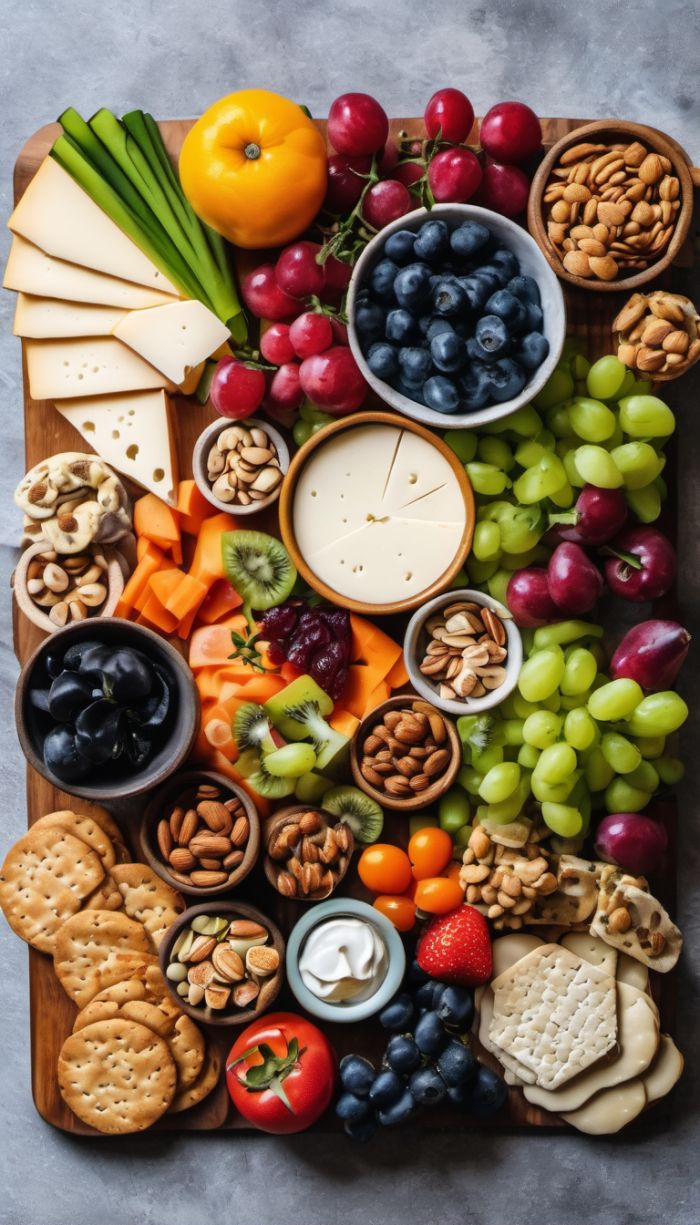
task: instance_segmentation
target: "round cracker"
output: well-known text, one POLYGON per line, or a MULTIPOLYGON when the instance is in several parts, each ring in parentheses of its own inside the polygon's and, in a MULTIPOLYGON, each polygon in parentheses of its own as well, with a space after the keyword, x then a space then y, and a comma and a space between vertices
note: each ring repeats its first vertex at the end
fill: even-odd
POLYGON ((130 977, 141 968, 156 961, 149 939, 142 925, 119 911, 86 910, 74 915, 61 925, 54 942, 54 967, 58 978, 67 994, 82 1008, 104 988, 130 977))
POLYGON ((0 875, 0 905, 11 928, 25 941, 44 952, 53 953, 56 936, 62 925, 79 911, 84 898, 90 895, 104 878, 104 869, 99 857, 85 842, 63 829, 53 826, 30 830, 9 850, 0 875))
POLYGON ((81 800, 81 806, 110 839, 114 847, 117 863, 131 863, 131 856, 121 829, 109 812, 101 806, 89 801, 81 800))
POLYGON ((164 881, 149 866, 139 863, 118 865, 111 870, 111 875, 121 893, 125 914, 143 924, 157 948, 168 929, 185 908, 184 900, 181 894, 164 881))
POLYGON ((141 1131, 152 1125, 170 1107, 176 1091, 176 1068, 166 1043, 145 1026, 123 1019, 114 1019, 94 1023, 69 1036, 64 1043, 58 1059, 58 1078, 60 1091, 66 1103, 82 1121, 104 1133, 119 1134, 141 1131))
POLYGON ((111 839, 90 815, 77 813, 71 810, 60 810, 45 815, 32 824, 31 829, 60 828, 70 833, 84 842, 98 855, 106 872, 116 864, 116 857, 111 839))
POLYGON ((176 1094, 169 1108, 168 1113, 177 1113, 188 1109, 198 1104, 206 1098, 217 1085, 221 1071, 222 1063, 220 1051, 216 1044, 208 1043, 205 1061, 199 1076, 192 1086, 176 1094))
POLYGON ((206 1048, 204 1037, 193 1020, 184 1014, 176 1015, 142 999, 136 998, 124 999, 119 1003, 113 998, 104 998, 115 988, 108 988, 100 997, 94 999, 78 1013, 73 1026, 73 1033, 93 1023, 118 1017, 144 1025, 166 1041, 176 1066, 178 1093, 192 1086, 201 1072, 204 1063, 206 1048))
POLYGON ((109 872, 95 891, 86 898, 83 904, 83 909, 118 910, 123 909, 123 900, 120 890, 109 872))

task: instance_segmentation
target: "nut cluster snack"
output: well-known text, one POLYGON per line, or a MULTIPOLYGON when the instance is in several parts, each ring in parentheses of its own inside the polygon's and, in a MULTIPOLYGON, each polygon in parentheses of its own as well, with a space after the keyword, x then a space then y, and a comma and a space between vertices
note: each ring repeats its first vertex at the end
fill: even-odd
POLYGON ((424 657, 420 665, 420 672, 438 686, 439 696, 444 699, 480 697, 502 685, 506 679, 507 635, 502 621, 493 611, 475 602, 459 601, 446 607, 427 620, 425 627, 427 641, 424 657))
POLYGON ((532 918, 537 900, 556 892, 558 885, 556 875, 551 871, 548 856, 539 846, 539 836, 545 837, 548 830, 529 831, 527 843, 518 848, 504 845, 491 836, 480 825, 476 825, 471 834, 460 874, 460 881, 465 888, 465 899, 469 904, 482 907, 496 929, 507 928, 517 930, 532 918))
POLYGON ((674 378, 683 373, 700 358, 699 315, 691 300, 682 295, 659 290, 648 294, 634 293, 614 319, 612 327, 618 347, 616 356, 627 366, 645 376, 651 375, 657 378, 674 378))
POLYGON ((27 570, 26 590, 35 605, 48 615, 53 624, 59 628, 71 621, 81 621, 92 615, 98 615, 108 595, 108 562, 100 546, 92 546, 83 553, 63 556, 50 548, 34 557, 29 563, 27 570))
POLYGON ((275 888, 285 897, 316 901, 329 896, 345 873, 354 848, 354 837, 347 823, 330 824, 325 813, 312 809, 307 811, 291 815, 282 822, 271 822, 267 842, 267 853, 274 866, 275 888))
POLYGON ((247 506, 253 502, 266 500, 279 485, 282 479, 277 448, 265 430, 259 427, 247 428, 241 424, 235 424, 223 430, 210 450, 207 459, 207 474, 214 496, 223 502, 247 506))
POLYGON ((425 791, 447 770, 452 756, 448 741, 446 724, 442 715, 428 703, 417 700, 403 708, 389 709, 373 727, 365 739, 360 760, 360 772, 365 781, 374 788, 394 798, 407 798, 425 791))
POLYGON ((262 982, 276 974, 280 965, 279 953, 269 942, 270 934, 267 928, 249 919, 237 919, 213 915, 196 915, 173 943, 166 972, 167 979, 174 984, 178 995, 193 1007, 203 1005, 218 1012, 228 1008, 248 1008, 259 998, 262 982))
POLYGON ((223 800, 221 790, 213 784, 201 784, 197 787, 185 790, 163 815, 156 828, 156 840, 159 853, 170 874, 180 883, 206 889, 226 884, 243 861, 250 832, 250 822, 242 803, 236 795, 223 800))
POLYGON ((583 142, 566 149, 552 170, 543 198, 546 211, 547 233, 566 270, 576 276, 607 281, 644 269, 663 254, 672 236, 680 206, 680 183, 668 158, 649 149, 641 142, 606 144, 583 142))

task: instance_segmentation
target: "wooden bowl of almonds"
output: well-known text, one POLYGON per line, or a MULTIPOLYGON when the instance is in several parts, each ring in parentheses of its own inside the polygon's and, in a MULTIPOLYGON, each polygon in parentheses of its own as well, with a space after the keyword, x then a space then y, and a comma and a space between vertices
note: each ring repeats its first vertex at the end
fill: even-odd
POLYGON ((265 821, 263 834, 265 849, 264 869, 268 881, 280 895, 293 901, 304 903, 322 901, 331 895, 346 875, 355 846, 352 830, 345 822, 335 822, 331 813, 303 804, 282 807, 265 821))
POLYGON ((195 445, 192 462, 194 479, 202 495, 218 510, 237 516, 255 514, 274 503, 279 496, 284 475, 288 469, 290 460, 288 448, 282 435, 266 421, 253 417, 240 421, 218 418, 201 433, 195 445))
POLYGON ((388 699, 365 717, 356 732, 351 749, 351 768, 355 784, 383 807, 410 813, 428 807, 439 799, 452 785, 462 764, 462 746, 454 724, 432 704, 412 694, 402 694, 388 699))
POLYGON ((633 294, 614 319, 612 325, 619 360, 641 377, 661 381, 670 381, 685 373, 700 357, 700 317, 692 301, 684 295, 659 290, 646 294, 639 292, 633 294))
POLYGON ((418 693, 440 709, 455 715, 478 713, 501 703, 515 688, 522 663, 522 638, 510 612, 496 600, 481 591, 466 589, 444 593, 430 601, 414 614, 408 625, 404 640, 404 659, 411 682, 418 693))
POLYGON ((643 285, 660 274, 675 259, 688 234, 693 211, 693 186, 688 160, 680 146, 652 127, 619 120, 603 120, 577 128, 552 146, 533 177, 528 204, 528 228, 557 275, 575 286, 599 292, 628 290, 643 285))
POLYGON ((123 591, 129 571, 127 561, 115 547, 92 544, 81 554, 59 554, 45 541, 39 541, 24 550, 15 569, 12 581, 15 600, 26 617, 42 631, 52 633, 69 623, 99 616, 112 616, 123 591))

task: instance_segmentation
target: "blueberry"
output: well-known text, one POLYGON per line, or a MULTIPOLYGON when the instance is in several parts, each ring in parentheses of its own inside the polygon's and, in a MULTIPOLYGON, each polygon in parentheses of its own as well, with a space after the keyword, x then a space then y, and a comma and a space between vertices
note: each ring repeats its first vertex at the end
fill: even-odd
POLYGON ((465 293, 455 277, 444 277, 434 286, 432 294, 433 306, 436 314, 444 316, 455 316, 467 310, 467 301, 465 293))
POLYGON ((337 1117, 345 1121, 355 1122, 366 1118, 371 1112, 371 1108, 368 1101, 364 1098, 357 1096, 351 1092, 346 1092, 341 1094, 336 1103, 335 1110, 337 1117))
POLYGON ((501 289, 492 294, 486 304, 486 312, 500 317, 511 330, 519 330, 525 324, 527 317, 526 309, 522 302, 507 290, 501 289))
POLYGON ((526 319, 524 329, 529 332, 541 332, 543 328, 543 312, 540 306, 532 303, 525 303, 526 319))
POLYGON ((425 334, 428 344, 437 336, 441 334, 454 333, 454 327, 452 321, 446 318, 441 318, 431 317, 429 325, 425 334))
POLYGON ((407 1121, 415 1112, 417 1107, 410 1090, 406 1088, 398 1099, 390 1105, 379 1110, 376 1117, 382 1126, 391 1126, 407 1121))
POLYGON ((442 993, 436 1006, 436 1010, 444 1024, 450 1027, 458 1028, 463 1031, 469 1028, 474 1014, 474 1008, 473 995, 470 989, 455 985, 447 985, 442 993))
POLYGON ((518 261, 513 252, 503 247, 499 247, 490 258, 490 263, 502 271, 507 281, 515 277, 519 271, 519 266, 518 261))
POLYGON ((416 258, 430 262, 435 262, 445 256, 450 247, 450 232, 445 222, 437 219, 431 219, 421 226, 415 239, 414 250, 416 258))
POLYGON ((388 340, 401 344, 406 344, 415 338, 417 329, 414 316, 405 309, 395 309, 390 311, 386 317, 385 334, 388 340))
POLYGON ((487 227, 477 222, 467 220, 451 232, 450 239, 450 245, 454 253, 461 257, 469 256, 484 249, 490 242, 491 234, 487 227))
POLYGON ((474 275, 469 275, 458 278, 459 283, 464 293, 469 308, 474 312, 480 311, 483 307, 491 291, 491 285, 483 280, 474 275))
POLYGON ((408 968, 406 975, 406 983, 410 986, 418 987, 429 982, 434 982, 425 970, 423 970, 418 961, 413 959, 408 968))
POLYGON ((469 1100, 469 1109, 471 1114, 478 1119, 484 1120, 493 1116, 501 1109, 507 1098, 507 1087, 504 1081, 489 1068, 480 1064, 477 1068, 476 1076, 471 1088, 469 1100))
POLYGON ((535 305, 540 305, 541 301, 539 288, 534 278, 528 275, 516 275, 507 283, 507 289, 515 296, 525 303, 529 302, 535 305))
POLYGON ((359 1143, 366 1143, 370 1141, 376 1133, 378 1125, 374 1115, 368 1115, 367 1117, 356 1121, 345 1121, 344 1125, 344 1129, 346 1133, 350 1138, 359 1143))
POLYGON ((340 1079, 343 1089, 359 1097, 366 1097, 376 1076, 375 1068, 369 1060, 356 1054, 350 1054, 343 1057, 339 1066, 340 1079))
POLYGON ((525 372, 519 364, 511 358, 501 358, 490 368, 489 377, 492 397, 498 402, 502 403, 515 397, 521 392, 527 380, 525 372))
POLYGON ((391 384, 397 391, 408 399, 421 404, 425 404, 425 398, 423 392, 423 385, 406 382, 398 378, 391 384))
POLYGON ((387 1045, 385 1056, 386 1061, 390 1068, 400 1074, 408 1074, 421 1065, 421 1055, 412 1036, 396 1034, 392 1036, 387 1045))
POLYGON ((418 324, 418 331, 423 336, 427 335, 427 333, 432 323, 433 319, 432 315, 428 314, 420 317, 417 322, 418 324))
POLYGON ((371 302, 361 302, 356 305, 355 312, 355 326, 363 347, 369 346, 372 342, 381 338, 384 331, 385 321, 385 312, 378 304, 371 302))
POLYGON ((467 356, 464 342, 453 330, 438 333, 430 340, 430 353, 433 363, 438 370, 444 373, 451 373, 457 371, 464 365, 467 356))
POLYGON ((375 1107, 382 1109, 398 1101, 404 1090, 405 1080, 392 1069, 386 1069, 378 1073, 369 1091, 369 1099, 375 1107))
POLYGON ((433 1011, 428 1011, 418 1021, 415 1027, 415 1038, 416 1044, 423 1054, 431 1057, 439 1054, 446 1042, 446 1037, 443 1025, 437 1013, 433 1011))
POLYGON ((527 371, 535 371, 547 357, 549 352, 549 341, 539 332, 535 331, 523 337, 520 341, 515 357, 519 364, 523 366, 527 371))
POLYGON ((420 1007, 430 1009, 436 1009, 445 985, 431 978, 419 987, 414 996, 416 1004, 420 1007))
POLYGON ((399 270, 398 265, 389 259, 385 258, 377 263, 373 269, 369 279, 371 289, 375 297, 388 301, 394 301, 394 282, 399 270))
POLYGON ((508 329, 503 319, 493 313, 481 317, 477 323, 475 331, 475 338, 480 347, 488 354, 495 356, 505 355, 510 347, 510 337, 508 329))
POLYGON ((458 1109, 467 1112, 471 1109, 471 1093, 472 1081, 452 1086, 448 1086, 447 1091, 447 1095, 450 1103, 458 1109))
POLYGON ((473 361, 470 369, 460 378, 459 383, 463 406, 466 411, 476 411, 486 406, 491 401, 492 397, 490 381, 487 369, 481 362, 473 361))
POLYGON ((400 374, 403 382, 421 386, 429 376, 432 369, 432 364, 430 353, 425 349, 417 347, 404 347, 399 350, 398 358, 400 374))
POLYGON ((457 388, 453 381, 444 375, 437 375, 429 378, 424 384, 423 393, 426 405, 438 412, 449 414, 457 412, 460 405, 460 396, 457 388))
POLYGON ((397 264, 403 266, 414 260, 414 244, 416 235, 412 232, 407 230, 399 230, 388 237, 384 246, 384 252, 387 257, 397 264))
POLYGON ((466 343, 466 352, 469 359, 482 363, 490 363, 497 360, 498 354, 492 354, 481 345, 478 339, 474 336, 469 338, 466 343))
POLYGON ((398 373, 398 353, 394 346, 386 342, 377 342, 371 346, 367 355, 367 363, 370 369, 378 378, 386 380, 390 379, 398 373))
POLYGON ((432 1067, 424 1067, 417 1071, 411 1076, 409 1084, 410 1091, 416 1103, 423 1105, 435 1105, 445 1098, 447 1090, 445 1082, 436 1070, 432 1067))
POLYGON ((427 300, 430 292, 430 270, 426 264, 420 263, 413 263, 400 270, 394 281, 394 293, 401 307, 415 311, 427 300))
POLYGON ((453 1038, 447 1045, 441 1053, 437 1063, 437 1069, 448 1086, 455 1086, 470 1081, 475 1073, 475 1060, 470 1048, 453 1038))
POLYGON ((503 288, 508 281, 501 268, 493 264, 489 263, 482 266, 474 270, 473 275, 483 280, 491 286, 491 292, 495 292, 498 288, 503 288))
POLYGON ((378 1019, 380 1024, 386 1029, 398 1032, 409 1030, 414 1017, 414 1004, 411 996, 406 993, 400 993, 379 1013, 378 1019))

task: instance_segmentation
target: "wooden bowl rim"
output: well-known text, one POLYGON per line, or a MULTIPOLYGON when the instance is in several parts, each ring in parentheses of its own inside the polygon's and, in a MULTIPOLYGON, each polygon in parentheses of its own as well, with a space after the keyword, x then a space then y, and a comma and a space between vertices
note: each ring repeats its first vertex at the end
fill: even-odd
POLYGON ((650 126, 625 120, 605 119, 591 122, 573 130, 552 145, 541 162, 532 180, 527 206, 527 223, 529 231, 557 276, 577 287, 596 292, 626 292, 648 283, 670 266, 687 238, 693 214, 693 183, 688 156, 680 145, 664 133, 650 126), (549 240, 543 215, 542 196, 552 167, 566 149, 588 138, 617 135, 629 136, 644 142, 654 151, 668 157, 681 184, 681 204, 673 234, 665 253, 646 268, 629 277, 607 282, 577 276, 568 272, 549 240))
POLYGON ((318 905, 332 898, 347 874, 353 856, 357 848, 354 835, 351 829, 352 846, 347 856, 347 865, 331 890, 324 898, 312 898, 298 895, 288 898, 277 889, 275 875, 277 870, 281 870, 284 864, 279 860, 280 868, 275 867, 277 861, 273 861, 267 852, 267 845, 271 832, 297 813, 313 811, 318 812, 324 819, 329 827, 334 827, 341 823, 333 814, 323 809, 317 804, 306 804, 298 803, 284 806, 267 816, 262 823, 263 855, 263 866, 266 877, 271 886, 280 897, 284 897, 286 901, 303 905, 318 905))
POLYGON ((249 875, 257 860, 260 847, 260 818, 254 803, 246 791, 232 780, 213 770, 194 768, 172 774, 157 790, 150 799, 140 818, 138 833, 139 848, 146 861, 158 875, 175 889, 189 897, 206 899, 222 896, 236 887, 249 875), (171 791, 183 790, 200 782, 209 782, 234 796, 242 803, 249 821, 250 830, 243 861, 234 870, 225 884, 212 887, 200 887, 184 884, 178 879, 172 876, 167 866, 153 848, 152 837, 165 805, 169 802, 171 791))
MULTIPOLYGON (((27 590, 27 574, 30 563, 36 557, 49 549, 47 541, 38 541, 27 546, 22 553, 12 575, 13 594, 18 607, 25 617, 45 633, 55 634, 61 627, 52 622, 49 617, 33 600, 27 590)), ((107 562, 107 595, 101 612, 91 614, 80 624, 93 623, 101 617, 112 617, 123 592, 125 581, 126 560, 115 545, 100 546, 107 562)), ((61 565, 60 554, 56 564, 61 565)))
POLYGON ((462 568, 470 549, 475 525, 476 513, 473 490, 463 464, 439 435, 420 423, 394 412, 371 410, 338 419, 310 437, 294 455, 282 484, 279 506, 279 520, 282 539, 298 571, 310 586, 326 600, 354 612, 370 616, 394 615, 412 610, 447 588, 462 568), (385 424, 414 433, 433 445, 448 462, 456 475, 465 504, 465 524, 460 543, 454 559, 443 573, 427 587, 407 599, 379 604, 370 604, 340 594, 319 578, 307 563, 297 545, 293 524, 294 495, 299 475, 312 453, 342 431, 374 424, 385 424))
POLYGON ((358 788, 382 806, 400 812, 409 812, 428 807, 450 788, 462 765, 462 753, 461 744, 455 725, 445 712, 422 696, 414 693, 403 693, 391 697, 364 716, 353 738, 350 754, 351 768, 354 781, 358 788), (434 706, 435 711, 445 722, 449 744, 452 751, 452 760, 443 774, 422 792, 406 798, 388 796, 368 783, 361 774, 359 757, 362 744, 374 725, 381 721, 384 714, 395 707, 409 704, 416 700, 434 706))
POLYGON ((168 990, 179 1007, 200 1024, 221 1027, 237 1027, 248 1024, 268 1009, 277 997, 281 988, 284 975, 286 944, 279 927, 261 911, 246 903, 232 900, 220 902, 214 906, 209 902, 186 908, 166 932, 158 951, 161 970, 168 990), (178 995, 165 973, 169 964, 169 952, 179 933, 191 920, 201 914, 212 914, 237 916, 252 920, 266 927, 270 934, 272 946, 277 950, 280 960, 279 969, 264 982, 255 1007, 243 1010, 231 1016, 218 1016, 209 1009, 191 1005, 178 995))

